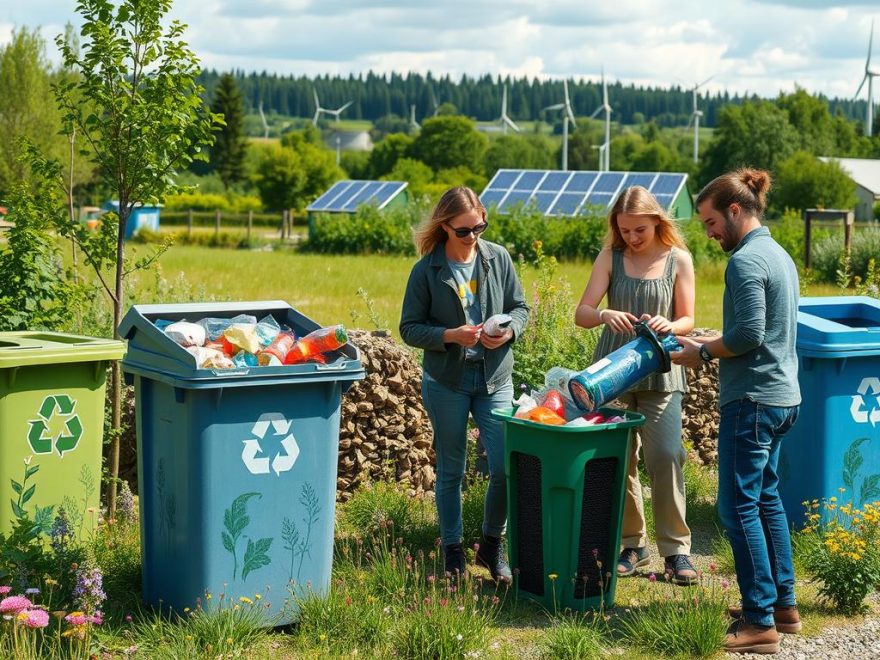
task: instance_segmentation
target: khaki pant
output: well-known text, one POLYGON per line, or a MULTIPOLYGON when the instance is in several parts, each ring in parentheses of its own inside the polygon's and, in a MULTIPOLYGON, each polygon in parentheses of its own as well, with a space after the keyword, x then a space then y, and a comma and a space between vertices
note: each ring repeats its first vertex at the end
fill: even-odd
POLYGON ((682 441, 681 392, 668 392, 641 391, 620 396, 619 402, 647 417, 634 440, 628 470, 622 529, 622 547, 646 547, 648 542, 641 485, 638 474, 638 459, 640 448, 651 483, 651 493, 658 551, 664 557, 676 554, 690 554, 691 534, 686 521, 685 489, 683 466, 686 455, 682 441))

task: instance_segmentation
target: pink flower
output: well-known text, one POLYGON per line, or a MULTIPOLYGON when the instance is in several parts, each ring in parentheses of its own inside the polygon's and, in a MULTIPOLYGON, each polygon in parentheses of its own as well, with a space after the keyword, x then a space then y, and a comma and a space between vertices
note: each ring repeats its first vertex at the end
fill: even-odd
POLYGON ((655 573, 650 573, 648 578, 650 582, 656 582, 657 578, 655 573))
POLYGON ((723 589, 728 589, 730 585, 729 581, 726 579, 722 578, 720 582, 722 590, 723 589))
POLYGON ((32 607, 32 602, 27 598, 23 596, 10 596, 0 601, 0 613, 5 614, 17 614, 32 607))
POLYGON ((49 622, 49 614, 45 610, 37 609, 27 610, 27 619, 21 623, 29 628, 43 628, 47 626, 49 622))
POLYGON ((710 563, 709 566, 710 571, 713 573, 717 570, 717 565, 714 563, 710 563))
POLYGON ((84 613, 80 612, 76 612, 65 616, 65 620, 72 626, 80 626, 85 625, 88 621, 88 617, 84 613))
POLYGON ((125 621, 129 623, 130 623, 134 620, 133 619, 132 615, 129 614, 125 616, 125 621))
POLYGON ((89 622, 95 625, 102 625, 103 621, 103 614, 99 611, 93 615, 89 618, 89 622))
POLYGON ((11 592, 11 586, 3 585, 4 586, 0 586, 0 595, 4 596, 11 592))

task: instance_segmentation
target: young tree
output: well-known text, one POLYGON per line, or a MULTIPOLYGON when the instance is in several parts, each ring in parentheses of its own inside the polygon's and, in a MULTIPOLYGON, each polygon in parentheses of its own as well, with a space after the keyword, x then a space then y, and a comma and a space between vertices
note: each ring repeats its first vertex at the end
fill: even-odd
POLYGON ((477 131, 473 120, 460 116, 439 116, 424 120, 421 130, 408 151, 407 156, 420 160, 436 171, 463 165, 475 173, 481 171, 485 152, 488 146, 488 141, 485 135, 477 131))
MULTIPOLYGON (((183 40, 184 25, 177 21, 164 25, 172 0, 123 0, 114 4, 106 0, 79 0, 77 10, 82 16, 80 51, 61 35, 56 40, 66 68, 78 72, 77 77, 61 81, 54 88, 67 131, 76 131, 77 139, 85 141, 102 182, 111 190, 119 203, 118 216, 105 219, 101 242, 85 236, 79 226, 68 223, 61 228, 64 234, 75 237, 113 304, 114 334, 123 316, 125 276, 145 262, 126 264, 125 237, 128 220, 135 205, 160 203, 166 195, 180 191, 174 180, 178 170, 186 167, 196 158, 203 160, 213 139, 212 129, 220 120, 208 110, 201 98, 202 89, 196 82, 200 63, 183 40), (89 99, 89 104, 81 104, 78 99, 89 99)), ((122 378, 120 363, 112 364, 111 408, 113 430, 118 430, 121 424, 122 378)), ((111 517, 115 511, 119 456, 119 431, 112 435, 108 505, 111 517)), ((46 174, 57 177, 58 164, 45 163, 46 174)))
POLYGON ((226 188, 245 179, 244 164, 247 146, 247 140, 243 133, 244 113, 243 97, 232 75, 227 73, 220 77, 211 108, 212 112, 224 118, 225 124, 217 133, 211 152, 211 163, 216 169, 226 188))

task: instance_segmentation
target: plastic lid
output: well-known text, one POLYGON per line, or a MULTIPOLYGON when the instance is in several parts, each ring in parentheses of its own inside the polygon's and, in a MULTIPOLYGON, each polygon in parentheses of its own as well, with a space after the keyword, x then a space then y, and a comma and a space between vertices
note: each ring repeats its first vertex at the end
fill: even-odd
POLYGON ((62 333, 34 331, 0 333, 0 368, 14 368, 24 366, 44 365, 121 359, 125 355, 126 347, 123 341, 96 338, 62 333))
POLYGON ((867 355, 880 354, 880 300, 865 296, 841 296, 837 297, 809 297, 800 299, 797 324, 797 347, 799 354, 807 356, 824 357, 846 357, 856 355, 867 355))
POLYGON ((662 343, 653 329, 652 329, 645 323, 640 321, 633 324, 636 335, 649 341, 657 352, 660 362, 659 373, 665 373, 671 371, 671 359, 668 350, 662 343))

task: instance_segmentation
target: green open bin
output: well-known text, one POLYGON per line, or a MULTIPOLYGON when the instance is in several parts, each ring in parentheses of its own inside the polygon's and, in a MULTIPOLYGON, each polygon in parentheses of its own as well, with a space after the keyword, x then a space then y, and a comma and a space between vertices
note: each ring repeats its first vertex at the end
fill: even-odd
POLYGON ((645 422, 643 415, 629 411, 608 408, 598 411, 606 416, 618 415, 624 418, 623 422, 579 427, 546 425, 515 418, 513 409, 496 410, 491 413, 505 423, 505 464, 507 479, 510 560, 520 592, 550 608, 585 610, 613 606, 616 583, 616 560, 619 552, 626 478, 633 430, 645 422))
POLYGON ((0 532, 9 532, 14 519, 23 510, 33 519, 43 524, 49 523, 60 505, 64 506, 73 523, 73 531, 78 534, 90 528, 89 509, 96 510, 99 505, 106 376, 109 361, 121 359, 125 352, 125 342, 58 333, 33 331, 0 333, 0 491, 0 532))

